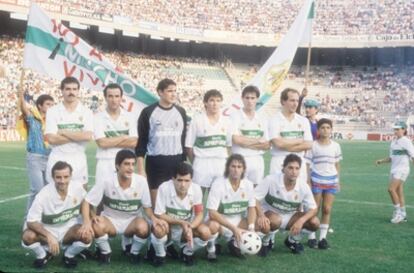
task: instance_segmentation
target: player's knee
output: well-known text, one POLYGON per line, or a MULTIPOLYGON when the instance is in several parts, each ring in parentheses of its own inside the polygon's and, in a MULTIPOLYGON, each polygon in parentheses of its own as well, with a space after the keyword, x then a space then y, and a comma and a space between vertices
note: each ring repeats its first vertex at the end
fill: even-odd
POLYGON ((135 228, 136 232, 135 233, 138 237, 143 238, 145 238, 149 236, 149 228, 147 222, 144 220, 138 220, 136 223, 135 228))
POLYGON ((30 230, 25 230, 22 235, 22 240, 25 245, 30 245, 36 242, 37 242, 37 234, 30 230))
POLYGON ((315 231, 319 229, 320 222, 318 218, 314 216, 314 217, 311 218, 308 222, 307 229, 312 230, 310 231, 315 231))
POLYGON ((199 233, 199 238, 204 241, 206 241, 211 237, 211 233, 209 228, 207 226, 203 225, 202 225, 197 228, 197 232, 199 233))
POLYGON ((282 219, 278 217, 272 217, 274 218, 270 219, 270 225, 269 227, 271 231, 273 231, 279 229, 282 223, 282 219))
POLYGON ((209 227, 211 234, 215 234, 219 232, 220 228, 220 224, 218 222, 214 221, 210 221, 208 227, 209 225, 209 227))
POLYGON ((93 238, 92 234, 87 234, 89 235, 85 235, 83 236, 78 240, 85 244, 89 244, 92 243, 93 239, 93 238))
POLYGON ((102 221, 97 222, 95 221, 92 225, 93 230, 96 238, 100 237, 106 234, 106 230, 105 225, 102 221))
POLYGON ((330 215, 331 213, 332 207, 330 206, 323 206, 322 211, 323 214, 326 215, 330 215))
POLYGON ((166 230, 163 228, 159 226, 153 226, 152 229, 152 233, 153 233, 155 237, 160 238, 164 237, 165 236, 168 234, 168 230, 166 230))

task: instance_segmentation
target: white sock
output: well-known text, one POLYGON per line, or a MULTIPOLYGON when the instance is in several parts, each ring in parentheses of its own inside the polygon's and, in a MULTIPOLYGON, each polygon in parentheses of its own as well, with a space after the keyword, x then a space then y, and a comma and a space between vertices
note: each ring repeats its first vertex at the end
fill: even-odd
POLYGON ((326 238, 329 227, 329 224, 320 224, 320 235, 319 240, 325 239, 326 238))
POLYGON ((106 234, 98 238, 96 238, 95 242, 99 249, 102 254, 107 254, 111 253, 111 248, 108 240, 109 238, 108 234, 106 234))
POLYGON ((270 242, 271 240, 273 244, 275 241, 275 237, 276 233, 280 230, 278 229, 274 231, 270 231, 269 233, 270 237, 270 242))
POLYGON ((165 236, 161 238, 157 238, 152 232, 151 235, 151 242, 154 248, 157 257, 164 257, 166 256, 165 245, 168 239, 166 235, 165 236))
POLYGON ((207 252, 210 253, 214 252, 216 251, 215 244, 216 241, 219 235, 218 231, 217 233, 211 235, 211 236, 208 241, 207 246, 207 252))
POLYGON ((123 250, 126 250, 126 246, 132 244, 132 237, 127 237, 124 235, 122 235, 122 239, 121 244, 123 250))
POLYGON ((401 206, 400 208, 400 212, 402 215, 406 215, 406 207, 405 206, 401 206))
POLYGON ((292 243, 298 242, 301 241, 302 237, 303 236, 299 233, 298 235, 292 235, 294 236, 290 235, 288 237, 288 241, 292 243))
POLYGON ((308 236, 308 240, 312 240, 316 239, 316 233, 314 232, 310 233, 308 236))
POLYGON ((205 241, 201 239, 196 237, 194 240, 194 245, 193 250, 195 251, 202 248, 207 246, 208 241, 205 241))
POLYGON ((41 259, 45 258, 47 254, 45 248, 39 243, 41 242, 32 243, 34 244, 28 245, 24 244, 23 240, 21 243, 21 244, 25 249, 29 249, 35 253, 36 259, 41 259))
POLYGON ((394 208, 397 212, 400 208, 400 204, 394 204, 394 208))
POLYGON ((72 258, 78 254, 85 249, 90 248, 88 247, 92 244, 86 244, 80 241, 75 241, 69 246, 67 248, 64 254, 64 256, 69 257, 67 258, 72 258))
POLYGON ((268 246, 272 236, 271 232, 270 232, 266 234, 264 234, 262 233, 263 236, 261 236, 262 238, 262 245, 264 246, 268 246))
POLYGON ((132 245, 131 248, 130 253, 134 255, 138 255, 142 247, 146 244, 147 240, 146 238, 141 238, 135 235, 133 235, 132 245))

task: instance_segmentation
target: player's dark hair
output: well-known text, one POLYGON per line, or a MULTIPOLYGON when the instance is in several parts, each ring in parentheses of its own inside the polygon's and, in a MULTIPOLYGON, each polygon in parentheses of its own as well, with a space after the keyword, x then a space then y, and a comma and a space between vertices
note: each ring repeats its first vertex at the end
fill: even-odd
POLYGON ((243 97, 248 94, 254 93, 258 99, 260 97, 260 93, 259 89, 255 86, 251 85, 249 85, 245 87, 244 88, 242 91, 242 97, 243 97))
POLYGON ((321 118, 323 119, 318 120, 317 124, 317 128, 320 129, 320 127, 324 124, 328 124, 332 129, 333 127, 333 125, 332 120, 325 118, 321 118))
POLYGON ((63 170, 68 168, 70 172, 70 174, 72 174, 73 169, 71 165, 69 163, 62 161, 57 161, 53 166, 51 170, 52 178, 53 178, 56 171, 63 170))
POLYGON ((104 95, 105 98, 107 94, 107 90, 110 89, 119 89, 121 93, 122 94, 120 94, 122 98, 123 94, 123 90, 119 84, 115 83, 111 83, 109 84, 105 87, 103 91, 104 95))
POLYGON ((37 98, 35 103, 37 108, 41 107, 46 101, 50 101, 54 102, 54 100, 52 96, 45 94, 40 95, 38 98, 37 98))
POLYGON ((300 166, 301 168, 302 160, 298 155, 294 154, 288 154, 285 158, 283 162, 283 168, 285 168, 289 163, 293 162, 297 162, 299 164, 299 168, 300 166))
POLYGON ((166 89, 171 85, 177 86, 176 85, 176 83, 171 79, 166 78, 162 80, 158 83, 156 90, 158 91, 156 92, 162 92, 166 89))
POLYGON ((132 159, 136 160, 136 156, 134 152, 128 149, 123 149, 119 151, 118 151, 115 158, 115 165, 119 166, 120 165, 121 165, 124 160, 133 158, 132 159))
POLYGON ((220 91, 219 91, 215 89, 210 89, 212 90, 208 90, 204 95, 203 100, 204 103, 207 103, 210 98, 213 97, 217 97, 221 99, 222 100, 223 100, 223 96, 220 91))
POLYGON ((280 101, 282 103, 288 100, 289 98, 289 93, 294 93, 298 94, 299 97, 300 95, 300 94, 298 90, 291 88, 286 88, 281 92, 280 101))
POLYGON ((63 90, 66 84, 69 84, 73 83, 77 84, 78 89, 80 88, 80 84, 78 80, 78 79, 74 78, 76 77, 69 76, 67 77, 66 77, 62 80, 60 85, 60 89, 63 90))
POLYGON ((176 167, 174 170, 173 177, 176 178, 177 178, 178 175, 183 176, 190 174, 191 179, 193 176, 193 169, 191 165, 185 162, 180 162, 176 167))
POLYGON ((239 154, 232 154, 232 155, 228 157, 226 162, 225 167, 224 177, 228 179, 230 166, 233 161, 236 161, 242 163, 244 171, 243 169, 243 172, 241 178, 244 178, 245 173, 246 169, 246 164, 245 160, 243 156, 239 154))

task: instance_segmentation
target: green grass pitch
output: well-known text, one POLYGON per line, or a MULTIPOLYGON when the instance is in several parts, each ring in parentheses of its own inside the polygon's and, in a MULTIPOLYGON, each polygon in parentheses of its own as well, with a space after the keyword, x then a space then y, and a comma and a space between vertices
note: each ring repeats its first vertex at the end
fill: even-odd
MULTIPOLYGON (((293 256, 283 243, 286 234, 277 233, 276 248, 267 258, 252 256, 242 260, 228 256, 227 249, 216 264, 209 264, 204 258, 204 253, 198 253, 196 265, 189 268, 177 261, 168 260, 164 267, 157 269, 146 263, 134 267, 121 255, 119 238, 112 240, 113 255, 111 266, 99 266, 96 261, 81 261, 75 272, 230 272, 370 272, 414 272, 413 248, 414 244, 414 183, 412 174, 408 180, 405 189, 409 222, 402 224, 394 225, 389 222, 392 211, 391 203, 387 191, 389 166, 385 165, 376 168, 373 163, 375 159, 388 155, 388 143, 364 142, 341 142, 344 157, 341 176, 342 190, 335 201, 331 226, 335 231, 327 235, 332 248, 324 251, 305 248, 305 255, 293 256)), ((22 196, 28 192, 28 186, 25 169, 25 148, 23 143, 0 143, 0 226, 0 270, 7 272, 33 272, 31 265, 34 257, 22 248, 20 244, 21 229, 27 198, 23 197, 12 200, 10 198, 22 196)), ((67 272, 61 262, 61 257, 57 257, 49 263, 45 271, 50 272, 67 272)), ((95 145, 90 145, 87 149, 90 175, 94 175, 95 156, 95 145)))

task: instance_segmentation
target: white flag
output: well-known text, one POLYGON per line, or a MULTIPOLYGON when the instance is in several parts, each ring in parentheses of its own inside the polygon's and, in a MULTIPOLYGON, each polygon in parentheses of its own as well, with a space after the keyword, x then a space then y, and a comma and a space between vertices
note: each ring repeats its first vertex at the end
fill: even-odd
POLYGON ((138 114, 142 108, 157 101, 158 97, 135 82, 129 77, 123 73, 122 69, 113 64, 96 49, 92 47, 71 31, 62 24, 53 19, 50 19, 47 15, 40 7, 33 3, 30 9, 25 41, 24 60, 24 67, 32 69, 42 74, 47 75, 58 80, 62 80, 65 76, 71 76, 75 77, 79 80, 82 87, 100 91, 109 83, 118 83, 123 89, 126 101, 124 105, 128 111, 138 114))
MULTIPOLYGON (((253 78, 247 85, 253 85, 259 88, 261 95, 258 101, 257 110, 261 108, 271 97, 277 93, 289 70, 298 47, 304 40, 304 35, 306 35, 308 40, 310 36, 309 31, 305 31, 310 28, 314 14, 314 0, 306 0, 295 20, 287 33, 283 38, 277 48, 253 78)), ((243 107, 242 101, 240 95, 222 112, 226 115, 230 115, 234 111, 243 107)))

